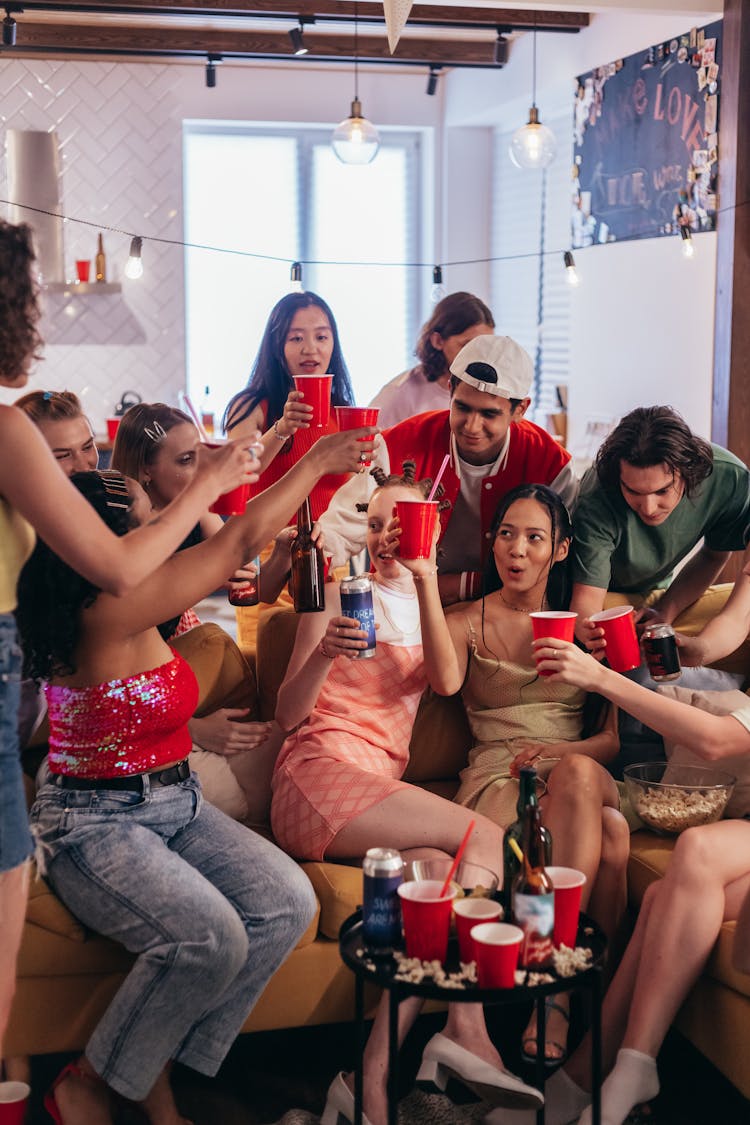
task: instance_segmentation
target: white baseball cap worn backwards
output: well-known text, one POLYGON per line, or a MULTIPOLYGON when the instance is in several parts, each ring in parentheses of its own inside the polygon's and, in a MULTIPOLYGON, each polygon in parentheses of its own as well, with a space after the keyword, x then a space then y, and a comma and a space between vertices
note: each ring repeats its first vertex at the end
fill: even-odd
POLYGON ((522 399, 528 396, 533 380, 534 371, 531 359, 527 352, 511 338, 506 336, 479 335, 467 343, 457 355, 450 367, 451 374, 471 386, 485 393, 508 399, 522 399))

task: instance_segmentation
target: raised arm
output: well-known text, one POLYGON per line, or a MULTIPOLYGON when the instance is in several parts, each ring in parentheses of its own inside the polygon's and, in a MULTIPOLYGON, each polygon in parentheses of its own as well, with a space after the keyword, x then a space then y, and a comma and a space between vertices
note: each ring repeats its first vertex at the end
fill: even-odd
POLYGON ((712 663, 732 652, 742 644, 750 632, 750 546, 745 551, 743 568, 726 603, 720 612, 695 637, 684 637, 678 633, 681 661, 689 665, 702 665, 712 663))
POLYGON ((590 616, 602 610, 607 590, 597 587, 576 582, 573 586, 570 609, 578 614, 576 625, 576 637, 600 659, 604 657, 603 629, 590 624, 590 616))
MULTIPOLYGON (((320 523, 325 539, 327 553, 331 555, 333 568, 345 565, 364 548, 367 534, 367 518, 365 514, 358 512, 356 506, 358 502, 367 502, 376 486, 369 472, 357 473, 336 491, 327 509, 320 518, 320 523)), ((378 435, 372 460, 373 465, 379 465, 387 475, 390 470, 388 451, 382 437, 378 435)))
POLYGON ((278 692, 275 719, 283 731, 293 730, 311 713, 332 666, 332 659, 319 649, 319 645, 334 617, 341 614, 338 584, 328 583, 325 588, 326 604, 324 613, 301 614, 293 650, 286 674, 278 692))
POLYGON ((718 577, 731 555, 732 552, 713 550, 704 543, 698 551, 681 569, 650 615, 654 619, 670 623, 685 609, 694 603, 718 577))
MULTIPOLYGON (((263 451, 260 456, 261 464, 260 472, 265 471, 293 434, 300 428, 308 428, 313 408, 302 402, 303 396, 302 392, 290 391, 286 401, 282 417, 263 433, 260 441, 263 451)), ((242 409, 242 400, 239 400, 234 407, 230 409, 226 427, 228 435, 234 439, 252 437, 256 430, 261 430, 265 423, 265 415, 261 403, 257 404, 248 416, 240 421, 235 421, 242 409)))
POLYGON ((198 473, 180 496, 144 526, 121 538, 111 532, 84 498, 61 471, 39 430, 23 412, 13 407, 1 406, 0 414, 0 492, 34 527, 41 538, 74 569, 102 589, 114 594, 122 594, 135 588, 172 553, 218 495, 244 481, 258 479, 250 470, 258 464, 238 442, 216 450, 201 449, 198 473))

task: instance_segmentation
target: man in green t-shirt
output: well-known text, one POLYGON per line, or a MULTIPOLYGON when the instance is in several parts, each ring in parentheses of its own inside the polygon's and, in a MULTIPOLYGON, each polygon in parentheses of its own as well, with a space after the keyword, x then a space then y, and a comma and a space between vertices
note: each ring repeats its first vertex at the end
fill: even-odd
POLYGON ((745 465, 731 453, 694 435, 681 417, 670 406, 637 408, 625 416, 601 446, 594 466, 584 474, 574 518, 573 594, 570 608, 578 612, 578 636, 594 652, 601 653, 602 630, 589 624, 590 616, 602 609, 607 590, 618 591, 648 604, 653 591, 667 588, 654 608, 640 610, 639 617, 671 622, 688 606, 695 602, 719 575, 732 551, 743 549, 750 517, 750 475, 745 465), (700 543, 700 547, 672 581, 672 571, 700 543))

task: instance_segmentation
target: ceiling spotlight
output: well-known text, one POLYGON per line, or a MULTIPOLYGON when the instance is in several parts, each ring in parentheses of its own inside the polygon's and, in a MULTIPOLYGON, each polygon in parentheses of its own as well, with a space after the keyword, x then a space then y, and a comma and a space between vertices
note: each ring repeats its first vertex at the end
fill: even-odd
POLYGON ((6 14, 2 24, 2 42, 4 46, 15 46, 16 42, 16 31, 17 27, 16 22, 10 14, 10 10, 6 8, 6 14))
POLYGON ((502 67, 507 63, 509 51, 509 43, 504 34, 506 28, 497 28, 497 38, 494 47, 494 62, 497 66, 502 67))
POLYGON ((436 94, 439 72, 443 68, 431 65, 430 68, 426 90, 427 96, 432 96, 436 94))
POLYGON ((216 54, 208 54, 205 75, 205 83, 207 88, 215 88, 217 84, 217 78, 216 65, 223 61, 223 56, 216 54))
POLYGON ((300 22, 300 26, 289 30, 288 34, 292 44, 293 52, 294 56, 302 56, 308 54, 309 50, 304 41, 302 24, 300 22))

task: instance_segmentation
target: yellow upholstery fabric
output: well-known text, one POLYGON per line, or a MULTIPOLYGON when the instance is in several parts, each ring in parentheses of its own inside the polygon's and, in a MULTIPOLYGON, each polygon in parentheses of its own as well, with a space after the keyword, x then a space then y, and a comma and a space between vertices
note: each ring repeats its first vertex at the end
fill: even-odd
POLYGON ((253 668, 232 638, 215 623, 204 623, 190 630, 171 642, 176 651, 189 663, 197 679, 199 688, 199 703, 195 713, 196 717, 202 717, 224 707, 235 708, 250 707, 253 719, 257 704, 257 692, 253 668))

